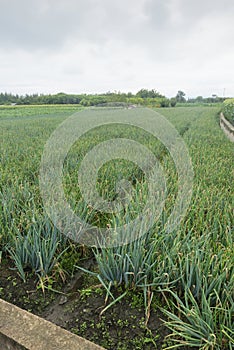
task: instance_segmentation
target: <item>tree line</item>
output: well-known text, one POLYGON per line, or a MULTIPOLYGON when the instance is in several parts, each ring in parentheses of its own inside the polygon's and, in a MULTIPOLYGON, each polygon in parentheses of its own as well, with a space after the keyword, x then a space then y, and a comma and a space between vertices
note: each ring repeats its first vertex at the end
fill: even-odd
POLYGON ((130 92, 126 93, 118 92, 109 92, 102 94, 67 94, 62 92, 55 94, 31 94, 21 95, 9 93, 0 93, 0 105, 9 105, 13 104, 22 105, 32 105, 55 104, 79 104, 83 106, 92 106, 109 103, 124 103, 157 107, 174 107, 178 103, 212 103, 223 102, 224 98, 221 98, 216 95, 212 95, 212 97, 206 98, 199 96, 194 99, 186 99, 183 91, 179 90, 176 96, 172 98, 168 98, 163 95, 154 89, 141 89, 135 94, 130 92))

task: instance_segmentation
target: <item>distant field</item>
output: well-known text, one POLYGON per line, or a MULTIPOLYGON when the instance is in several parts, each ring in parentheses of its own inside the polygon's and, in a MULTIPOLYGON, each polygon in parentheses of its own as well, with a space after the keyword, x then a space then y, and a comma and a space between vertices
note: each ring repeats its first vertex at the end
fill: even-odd
MULTIPOLYGON (((176 108, 162 108, 157 110, 172 123, 186 142, 194 168, 194 190, 189 210, 181 226, 169 236, 162 237, 158 234, 163 232, 163 220, 168 216, 175 201, 177 186, 177 179, 173 163, 164 148, 158 142, 142 133, 136 141, 140 141, 152 150, 162 162, 167 178, 169 191, 161 221, 155 227, 151 239, 155 247, 153 254, 154 263, 149 272, 144 265, 146 279, 137 284, 133 278, 125 288, 131 288, 136 283, 136 288, 145 291, 151 286, 151 291, 160 294, 164 288, 164 295, 169 300, 165 317, 168 317, 167 325, 172 331, 172 341, 183 340, 185 345, 196 346, 200 349, 231 349, 234 343, 234 302, 234 208, 234 178, 233 165, 234 145, 227 138, 219 126, 217 114, 219 110, 217 107, 178 107, 176 108), (160 157, 162 151, 164 156, 160 157)), ((67 244, 59 234, 54 238, 54 227, 44 212, 39 189, 38 173, 44 145, 52 132, 65 118, 80 109, 76 106, 28 106, 0 107, 0 251, 5 259, 13 259, 22 279, 27 279, 28 270, 33 271, 42 279, 52 274, 58 266, 55 262, 57 258, 67 244), (22 247, 28 245, 33 250, 30 257, 26 256, 29 252, 22 247), (53 247, 53 254, 49 257, 48 253, 53 247), (27 242, 37 242, 33 247, 27 242), (38 258, 39 250, 42 258, 38 258), (45 255, 40 249, 45 249, 45 255)), ((64 183, 66 195, 74 209, 81 195, 76 186, 79 163, 91 145, 95 145, 111 137, 117 137, 121 132, 121 137, 134 138, 134 131, 128 128, 112 130, 106 127, 90 132, 72 147, 64 166, 64 183)), ((136 166, 125 161, 117 161, 106 165, 101 171, 98 185, 100 193, 110 199, 114 199, 116 180, 123 175, 133 182, 137 195, 133 198, 137 207, 138 194, 147 192, 147 185, 142 174, 136 166)), ((86 207, 85 215, 91 223, 98 225, 113 225, 113 216, 104 216, 86 207)), ((100 272, 101 279, 111 286, 121 284, 114 273, 118 267, 120 276, 134 274, 136 267, 129 265, 129 271, 120 271, 124 268, 121 264, 114 267, 113 280, 100 272)), ((103 256, 96 256, 99 268, 104 261, 103 256)), ((65 268, 62 255, 58 261, 65 268)), ((131 246, 129 254, 131 260, 131 246)))
POLYGON ((53 114, 70 114, 82 108, 78 105, 32 105, 28 106, 26 105, 12 106, 0 105, 0 118, 9 118, 11 117, 16 118, 17 117, 22 118, 28 116, 37 116, 53 114))

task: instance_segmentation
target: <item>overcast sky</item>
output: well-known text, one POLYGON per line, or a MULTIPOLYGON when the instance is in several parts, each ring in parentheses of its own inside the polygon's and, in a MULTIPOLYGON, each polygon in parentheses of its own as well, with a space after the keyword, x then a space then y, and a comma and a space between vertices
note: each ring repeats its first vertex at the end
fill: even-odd
POLYGON ((113 91, 135 92, 142 88, 155 89, 168 96, 175 96, 178 90, 183 90, 187 97, 219 95, 234 96, 234 1, 228 0, 89 0, 0 0, 0 92, 24 93, 54 93, 62 91, 69 93, 89 93, 113 91))

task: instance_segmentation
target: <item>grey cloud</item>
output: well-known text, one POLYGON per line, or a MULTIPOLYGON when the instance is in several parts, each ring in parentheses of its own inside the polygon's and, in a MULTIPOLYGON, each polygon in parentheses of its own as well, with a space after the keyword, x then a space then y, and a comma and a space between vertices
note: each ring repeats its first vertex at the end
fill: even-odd
MULTIPOLYGON (((90 27, 95 28, 94 20, 102 15, 100 10, 99 1, 79 0, 80 1, 71 0, 67 1, 63 0, 51 0, 33 1, 22 0, 24 1, 11 0, 7 1, 1 0, 0 25, 0 37, 1 47, 12 48, 34 49, 39 48, 52 49, 63 45, 73 37, 85 38, 88 32, 90 27)), ((96 35, 95 31, 93 33, 94 40, 96 35)))
POLYGON ((185 38, 192 32, 199 21, 213 13, 221 13, 226 8, 224 4, 230 4, 228 0, 222 2, 209 0, 203 1, 173 0, 130 0, 126 1, 122 0, 117 1, 103 0, 43 0, 39 1, 33 0, 0 0, 0 39, 1 47, 12 48, 19 47, 26 50, 44 49, 49 50, 59 49, 68 43, 75 44, 80 41, 87 41, 102 45, 111 40, 119 40, 125 42, 129 45, 143 45, 143 48, 160 42, 161 50, 173 44, 178 37, 185 38), (178 14, 178 20, 174 19, 178 14))
POLYGON ((183 81, 187 87, 190 81, 197 85, 200 75, 202 79, 211 79, 211 75, 207 74, 210 66, 214 70, 219 68, 218 80, 223 87, 222 79, 228 82, 229 76, 226 67, 232 67, 231 61, 227 58, 234 53, 232 43, 234 39, 233 20, 234 3, 229 0, 218 1, 202 0, 98 0, 0 0, 0 79, 2 84, 6 83, 14 86, 14 80, 18 79, 17 86, 25 86, 25 78, 29 87, 35 85, 42 79, 42 87, 52 84, 63 89, 63 80, 68 88, 72 83, 76 87, 76 80, 88 90, 98 89, 102 91, 114 89, 134 89, 134 83, 137 89, 143 86, 156 87, 160 90, 160 85, 164 87, 171 84, 183 86, 183 81), (30 58, 25 62, 25 56, 30 58), (20 65, 20 72, 16 69, 20 65), (52 83, 57 80, 57 85, 52 83))
POLYGON ((87 41, 102 45, 109 41, 118 40, 128 43, 137 44, 147 43, 150 38, 156 39, 163 35, 164 28, 169 29, 167 26, 168 10, 166 2, 156 0, 152 3, 148 0, 128 0, 128 2, 121 0, 117 1, 103 0, 41 0, 40 2, 35 0, 24 0, 20 1, 14 0, 1 0, 0 25, 0 37, 1 47, 12 48, 19 47, 26 50, 45 49, 57 49, 67 43, 76 43, 80 41, 87 41))
POLYGON ((195 1, 189 0, 191 1, 185 0, 175 0, 178 4, 178 5, 185 19, 187 14, 190 18, 196 18, 205 16, 209 15, 211 16, 215 14, 218 14, 227 13, 233 10, 234 8, 234 4, 232 1, 228 0, 213 0, 195 1))
POLYGON ((148 25, 146 30, 151 38, 159 32, 161 37, 161 43, 165 41, 169 44, 176 40, 177 41, 187 40, 192 32, 199 30, 200 26, 204 24, 207 19, 207 30, 209 30, 211 35, 215 35, 219 28, 209 27, 209 19, 214 18, 220 18, 220 26, 226 25, 223 22, 223 14, 226 18, 229 13, 233 13, 234 9, 234 2, 230 2, 230 0, 196 0, 198 1, 190 0, 148 0, 145 5, 144 11, 148 19, 148 25))
POLYGON ((178 29, 181 25, 185 31, 204 18, 216 15, 222 15, 222 13, 226 14, 232 12, 234 9, 234 3, 229 0, 196 0, 198 1, 190 0, 148 0, 145 5, 145 12, 151 20, 151 24, 155 24, 158 28, 158 24, 163 27, 170 26, 178 29), (173 17, 174 13, 178 14, 178 21, 174 22, 173 17), (189 22, 190 26, 186 26, 189 22))
POLYGON ((29 0, 0 0, 0 38, 1 48, 14 49, 18 47, 25 50, 34 50, 38 49, 53 50, 63 48, 67 43, 75 45, 79 42, 86 41, 103 46, 109 41, 119 40, 129 45, 138 45, 152 52, 162 53, 174 47, 176 43, 186 39, 198 26, 201 21, 213 15, 218 15, 232 10, 234 6, 229 0, 220 1, 214 0, 197 1, 179 0, 130 0, 126 1, 122 0, 117 1, 103 0, 29 0))

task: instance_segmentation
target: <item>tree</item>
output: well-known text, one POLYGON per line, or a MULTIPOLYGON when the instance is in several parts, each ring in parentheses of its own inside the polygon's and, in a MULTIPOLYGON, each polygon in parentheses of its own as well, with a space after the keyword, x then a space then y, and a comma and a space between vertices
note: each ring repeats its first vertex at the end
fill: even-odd
POLYGON ((171 107, 175 107, 177 102, 176 98, 172 98, 171 97, 170 102, 171 107))
POLYGON ((166 97, 162 95, 154 89, 150 90, 146 89, 142 89, 138 91, 136 95, 137 97, 146 98, 163 98, 166 97))
POLYGON ((176 97, 176 101, 181 103, 186 102, 185 96, 186 94, 182 91, 180 89, 177 93, 176 97))
POLYGON ((196 98, 196 102, 201 103, 203 102, 203 97, 201 96, 197 96, 196 98))

